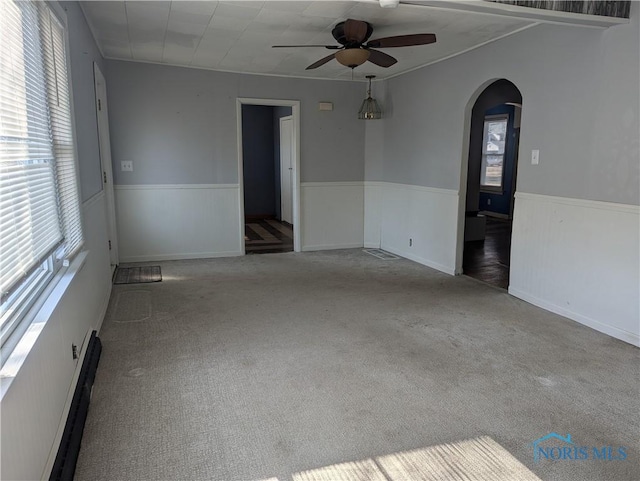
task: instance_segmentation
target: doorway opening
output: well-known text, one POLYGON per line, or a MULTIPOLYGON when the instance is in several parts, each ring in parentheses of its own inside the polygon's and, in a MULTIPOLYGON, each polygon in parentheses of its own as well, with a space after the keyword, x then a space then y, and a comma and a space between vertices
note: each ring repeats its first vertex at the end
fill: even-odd
POLYGON ((299 179, 297 165, 298 153, 297 102, 242 99, 239 102, 239 147, 240 157, 239 174, 241 189, 241 217, 243 250, 247 254, 278 253, 299 250, 297 239, 300 223, 295 221, 299 211, 298 192, 299 179))
POLYGON ((508 289, 509 283, 511 239, 514 203, 516 184, 522 96, 517 87, 505 78, 494 82, 481 91, 471 109, 468 156, 466 160, 466 182, 464 210, 462 273, 503 289, 508 289))

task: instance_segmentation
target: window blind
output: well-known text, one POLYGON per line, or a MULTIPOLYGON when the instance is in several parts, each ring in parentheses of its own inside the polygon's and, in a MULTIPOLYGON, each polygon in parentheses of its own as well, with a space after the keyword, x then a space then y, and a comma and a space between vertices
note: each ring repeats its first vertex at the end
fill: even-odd
POLYGON ((17 2, 1 1, 0 6, 0 125, 0 290, 3 299, 61 245, 65 256, 72 256, 82 244, 82 233, 75 163, 64 37, 64 29, 44 2, 17 2))
POLYGON ((78 251, 83 242, 79 204, 79 196, 76 172, 76 165, 72 123, 67 61, 65 45, 65 32, 63 27, 52 13, 49 7, 43 2, 38 2, 44 57, 45 78, 47 79, 49 116, 55 162, 60 221, 65 239, 65 257, 71 257, 78 251))

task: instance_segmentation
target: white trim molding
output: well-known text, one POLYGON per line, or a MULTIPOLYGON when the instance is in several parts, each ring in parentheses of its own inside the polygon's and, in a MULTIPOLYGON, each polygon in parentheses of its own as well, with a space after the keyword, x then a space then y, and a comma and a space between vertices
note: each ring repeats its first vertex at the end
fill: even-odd
POLYGON ((517 193, 513 228, 509 293, 528 302, 576 321, 599 331, 640 347, 640 251, 640 206, 524 193, 517 193))
POLYGON ((300 162, 301 148, 300 101, 296 100, 248 98, 239 97, 236 99, 238 170, 238 176, 239 188, 238 192, 239 216, 239 249, 243 255, 245 251, 244 237, 245 233, 244 222, 244 196, 243 163, 242 126, 242 105, 285 106, 291 107, 293 122, 293 155, 291 160, 293 171, 293 220, 294 252, 300 252, 302 247, 301 234, 303 230, 302 224, 306 221, 301 214, 300 162))

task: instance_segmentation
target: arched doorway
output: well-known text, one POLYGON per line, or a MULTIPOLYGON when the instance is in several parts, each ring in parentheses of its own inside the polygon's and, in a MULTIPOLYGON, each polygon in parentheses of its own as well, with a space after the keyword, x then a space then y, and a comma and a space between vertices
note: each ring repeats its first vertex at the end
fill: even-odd
POLYGON ((507 290, 509 283, 510 253, 514 198, 516 182, 522 96, 517 87, 505 78, 493 82, 479 94, 471 110, 464 213, 464 238, 462 261, 462 273, 507 290))

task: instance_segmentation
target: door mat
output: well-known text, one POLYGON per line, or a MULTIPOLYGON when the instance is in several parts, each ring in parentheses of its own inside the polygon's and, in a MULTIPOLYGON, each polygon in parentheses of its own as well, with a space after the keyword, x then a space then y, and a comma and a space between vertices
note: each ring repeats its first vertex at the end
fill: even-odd
POLYGON ((114 284, 125 284, 148 283, 158 282, 162 281, 161 266, 144 266, 142 267, 118 268, 115 277, 114 284))

